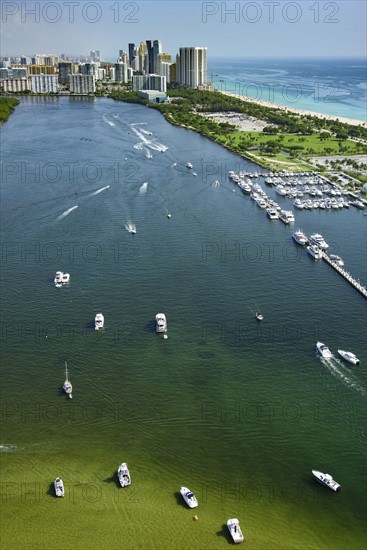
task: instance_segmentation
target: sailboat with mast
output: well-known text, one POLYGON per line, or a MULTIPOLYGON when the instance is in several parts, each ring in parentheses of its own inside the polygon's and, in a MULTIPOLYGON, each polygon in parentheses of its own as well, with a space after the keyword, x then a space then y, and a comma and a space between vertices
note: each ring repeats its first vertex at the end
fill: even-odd
POLYGON ((65 360, 65 381, 63 385, 63 389, 65 393, 70 397, 68 398, 72 398, 72 385, 68 378, 67 362, 65 360))

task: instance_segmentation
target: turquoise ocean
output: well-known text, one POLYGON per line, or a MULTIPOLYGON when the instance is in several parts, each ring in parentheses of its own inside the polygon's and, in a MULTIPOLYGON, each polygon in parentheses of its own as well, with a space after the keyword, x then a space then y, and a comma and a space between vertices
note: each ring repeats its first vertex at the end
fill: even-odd
MULTIPOLYGON (((2 175, 1 190, 2 243, 1 272, 2 349, 1 358, 1 548, 6 549, 222 549, 231 545, 225 524, 230 517, 239 518, 249 549, 363 549, 366 541, 366 399, 367 395, 366 300, 325 263, 317 263, 292 241, 292 228, 271 220, 227 178, 227 170, 259 171, 258 167, 193 132, 172 126, 155 110, 105 99, 25 98, 1 130, 2 175), (312 468, 330 473, 343 487, 338 494, 321 487, 311 475, 312 468), (178 492, 182 484, 195 492, 200 504, 195 511, 186 508, 178 492), (133 483, 128 489, 119 488, 116 474, 119 463, 128 463, 133 483), (357 368, 338 359, 337 349, 352 350, 362 361, 357 368), (156 334, 154 319, 159 311, 167 315, 168 339, 156 334), (327 363, 315 355, 316 341, 325 341, 335 356, 327 363), (57 269, 71 274, 69 286, 57 289, 52 284, 57 269), (66 360, 74 390, 72 401, 62 392, 66 360), (51 483, 59 475, 65 483, 65 499, 55 499, 51 483), (101 333, 94 330, 95 313, 103 311, 106 326, 101 333), (265 320, 258 324, 254 314, 260 307, 265 320), (135 223, 135 236, 125 229, 135 223), (184 165, 191 161, 197 176, 184 165)), ((322 233, 333 251, 343 256, 348 270, 366 285, 366 215, 352 207, 341 211, 296 212, 295 228, 322 233)), ((276 193, 258 178, 271 197, 276 193)))

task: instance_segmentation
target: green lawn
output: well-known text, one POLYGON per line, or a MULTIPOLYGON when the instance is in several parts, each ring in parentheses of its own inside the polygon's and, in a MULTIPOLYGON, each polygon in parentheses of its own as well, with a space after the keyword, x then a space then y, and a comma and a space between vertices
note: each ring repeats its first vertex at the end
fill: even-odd
POLYGON ((268 143, 278 143, 283 151, 290 151, 292 147, 301 147, 298 155, 323 156, 346 154, 350 155, 357 154, 362 154, 366 152, 366 147, 349 140, 341 141, 342 149, 340 147, 340 140, 335 137, 331 137, 325 140, 321 141, 318 133, 310 135, 281 134, 277 135, 268 135, 261 132, 244 132, 236 131, 231 133, 229 138, 226 136, 220 136, 220 140, 234 147, 246 149, 257 148, 268 143))

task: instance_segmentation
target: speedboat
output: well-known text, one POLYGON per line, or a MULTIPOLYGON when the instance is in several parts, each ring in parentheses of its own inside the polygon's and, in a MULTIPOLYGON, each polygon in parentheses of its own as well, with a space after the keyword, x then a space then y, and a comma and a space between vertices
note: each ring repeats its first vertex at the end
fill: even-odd
POLYGON ((244 541, 244 537, 241 530, 239 523, 239 520, 236 518, 232 518, 227 521, 227 526, 230 533, 235 544, 236 543, 240 543, 244 541))
POLYGON ((186 166, 187 168, 192 169, 193 167, 192 163, 188 162, 187 161, 186 166))
POLYGON ((308 242, 308 240, 304 233, 303 234, 302 230, 299 229, 293 233, 292 237, 298 244, 302 245, 306 245, 308 242))
POLYGON ((156 332, 159 333, 166 333, 167 331, 167 323, 165 315, 162 313, 158 313, 156 316, 156 332))
POLYGON ((317 342, 316 346, 317 348, 317 350, 323 358, 331 358, 332 356, 332 354, 328 347, 323 343, 321 342, 317 342))
POLYGON ((65 360, 65 381, 63 385, 63 389, 66 394, 69 395, 69 398, 72 398, 72 385, 68 378, 67 362, 65 360))
POLYGON ((172 216, 173 215, 169 212, 167 212, 167 218, 169 218, 169 220, 172 216))
POLYGON ((256 312, 256 318, 258 321, 262 321, 264 318, 263 314, 260 312, 256 312))
POLYGON ((338 353, 347 361, 355 365, 357 365, 361 362, 360 361, 352 352, 342 350, 338 350, 338 353))
POLYGON ((130 485, 131 483, 131 479, 129 471, 126 463, 121 463, 118 469, 118 476, 121 487, 125 487, 130 485))
POLYGON ((341 486, 334 480, 333 480, 332 476, 326 473, 325 474, 321 472, 316 470, 312 470, 312 474, 324 485, 326 486, 335 492, 340 490, 341 486))
POLYGON ((97 313, 95 317, 95 330, 98 330, 103 328, 104 326, 104 317, 102 313, 97 313))
POLYGON ((307 250, 311 256, 312 255, 316 260, 322 259, 322 252, 318 247, 314 245, 311 245, 307 247, 307 250))
POLYGON ((64 497, 64 485, 62 479, 59 477, 57 477, 54 482, 54 486, 56 497, 64 497))
POLYGON ((180 492, 187 505, 191 508, 194 508, 198 506, 198 502, 194 494, 187 488, 182 486, 180 489, 180 492))
POLYGON ((324 239, 321 234, 315 233, 310 236, 310 241, 315 244, 320 248, 323 250, 325 250, 330 247, 329 246, 324 239))
POLYGON ((330 254, 329 257, 331 260, 339 266, 342 267, 344 266, 344 262, 340 256, 332 254, 330 254))
POLYGON ((61 271, 57 271, 54 278, 54 283, 56 287, 61 287, 62 285, 62 281, 63 273, 61 271))

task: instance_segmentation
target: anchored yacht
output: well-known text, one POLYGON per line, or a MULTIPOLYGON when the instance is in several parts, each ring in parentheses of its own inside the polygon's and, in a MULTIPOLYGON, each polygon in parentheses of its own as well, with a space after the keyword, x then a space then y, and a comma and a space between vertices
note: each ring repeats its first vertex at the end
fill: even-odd
POLYGON ((54 482, 54 486, 55 492, 56 497, 64 497, 65 492, 64 489, 64 485, 62 479, 59 477, 57 477, 54 482))
POLYGON ((166 333, 167 331, 167 323, 165 315, 162 313, 158 313, 156 316, 156 332, 159 333, 166 333))
POLYGON ((227 521, 227 526, 232 538, 235 543, 239 543, 243 542, 244 538, 239 524, 239 520, 236 518, 232 518, 227 521))
POLYGON ((118 469, 118 476, 121 487, 125 487, 130 485, 131 483, 131 479, 129 471, 126 463, 121 463, 118 469))
POLYGON ((187 505, 191 508, 194 508, 198 506, 198 502, 194 494, 187 488, 182 486, 180 489, 180 492, 187 505))
POLYGON ((63 385, 63 389, 66 394, 69 395, 69 398, 72 398, 72 385, 68 378, 67 362, 65 360, 65 381, 63 385))
POLYGON ((316 470, 312 470, 312 474, 317 478, 319 482, 326 486, 335 492, 340 490, 341 486, 334 480, 333 480, 332 476, 326 473, 325 474, 321 472, 316 470))
POLYGON ((102 313, 97 313, 95 317, 95 330, 99 330, 103 328, 104 326, 104 317, 102 313))
POLYGON ((347 361, 355 365, 357 365, 361 362, 360 361, 352 352, 342 350, 338 350, 338 353, 347 361))

